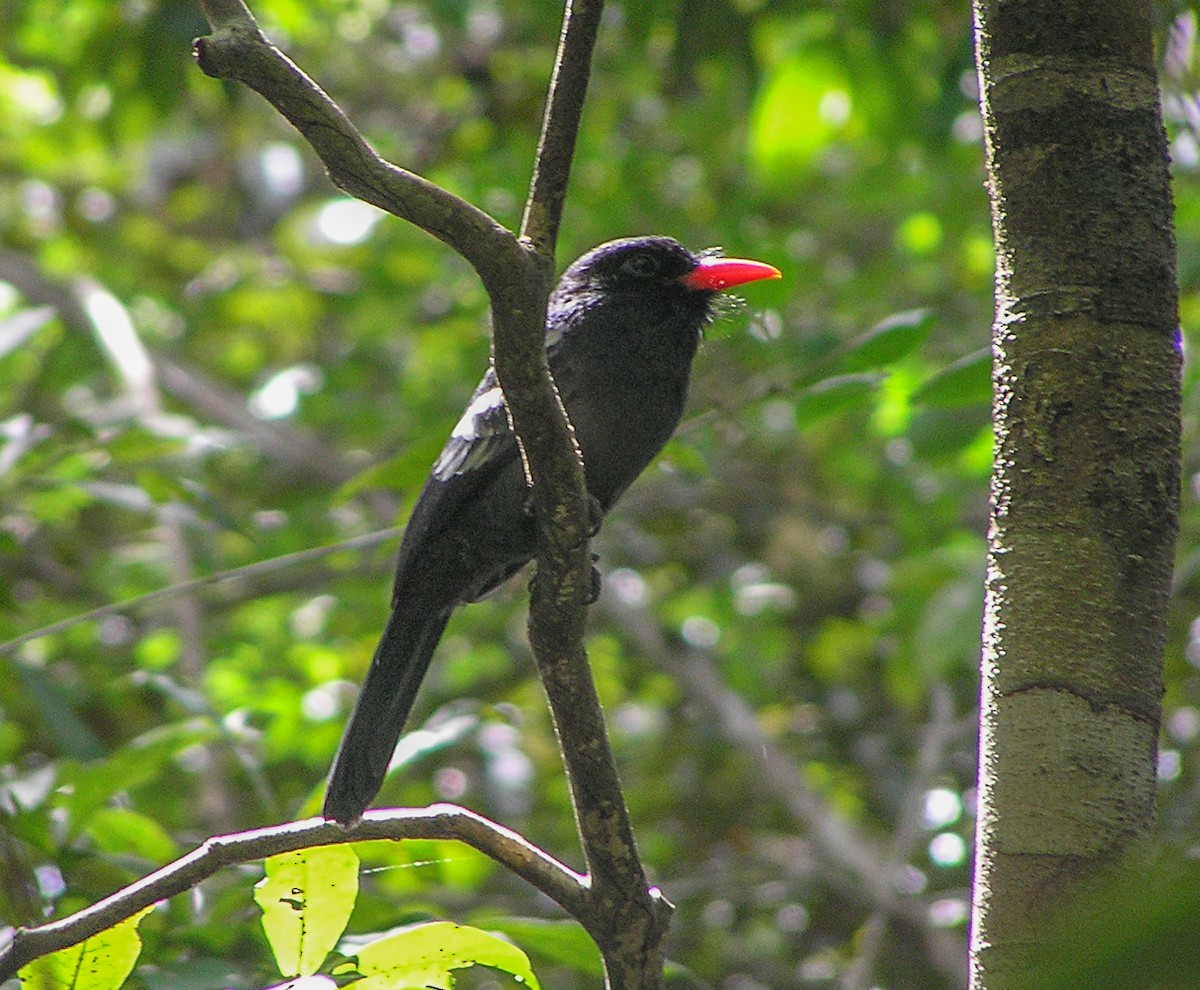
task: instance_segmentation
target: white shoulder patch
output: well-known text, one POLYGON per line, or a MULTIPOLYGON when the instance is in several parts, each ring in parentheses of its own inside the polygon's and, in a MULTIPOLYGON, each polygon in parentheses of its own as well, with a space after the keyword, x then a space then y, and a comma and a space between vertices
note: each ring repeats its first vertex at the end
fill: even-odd
POLYGON ((452 431, 451 436, 432 469, 434 476, 443 481, 477 468, 492 458, 506 441, 510 441, 512 434, 503 393, 499 385, 493 385, 475 396, 452 431))

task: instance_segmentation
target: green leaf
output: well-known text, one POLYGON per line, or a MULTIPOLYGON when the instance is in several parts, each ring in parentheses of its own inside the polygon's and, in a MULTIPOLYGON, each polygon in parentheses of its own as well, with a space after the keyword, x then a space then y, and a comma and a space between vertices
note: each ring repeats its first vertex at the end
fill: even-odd
POLYGON ((24 990, 115 990, 122 985, 130 973, 140 953, 142 943, 136 928, 139 922, 154 907, 149 907, 122 922, 78 944, 40 958, 21 969, 18 975, 24 990))
POLYGON ((916 309, 894 314, 883 320, 865 333, 839 347, 829 358, 832 367, 843 374, 880 368, 898 361, 923 343, 935 321, 935 314, 930 309, 916 309))
POLYGON ((956 407, 991 402, 991 381, 992 357, 990 348, 982 348, 957 360, 922 383, 913 394, 911 401, 931 406, 956 407))
POLYGON ((357 971, 364 977, 352 985, 360 990, 451 990, 455 971, 477 965, 487 966, 507 973, 533 990, 538 990, 538 983, 525 953, 510 943, 480 929, 446 922, 433 922, 408 927, 363 947, 357 954, 357 971))
POLYGON ((178 855, 178 846, 170 834, 156 821, 129 808, 100 808, 89 818, 86 828, 99 850, 114 855, 137 855, 152 863, 166 862, 178 855))
POLYGON ((978 627, 983 610, 983 584, 973 572, 965 576, 948 582, 932 594, 926 603, 914 634, 913 655, 927 684, 953 676, 958 671, 972 669, 978 661, 979 649, 978 627))
POLYGON ((696 477, 705 475, 709 469, 708 465, 702 453, 692 446, 678 439, 672 439, 665 446, 660 456, 660 463, 668 464, 676 470, 686 475, 696 477))
POLYGON ((1136 987, 1140 990, 1199 990, 1200 975, 1195 956, 1196 905, 1200 903, 1200 867, 1190 856, 1167 849, 1151 860, 1147 855, 1131 855, 1086 891, 1064 897, 1046 919, 1046 939, 1036 948, 1033 960, 1039 990, 1106 990, 1113 987, 1136 987))
POLYGON ((444 442, 446 430, 429 430, 427 435, 409 445, 401 454, 381 461, 363 470, 347 481, 334 494, 334 503, 341 504, 366 492, 383 490, 412 495, 419 491, 428 473, 430 465, 436 460, 444 442))
POLYGON ((811 639, 806 656, 806 664, 816 676, 829 683, 837 683, 839 679, 849 679, 864 670, 869 664, 876 641, 876 634, 868 625, 837 616, 830 616, 822 622, 811 639))
MULTIPOLYGON (((982 432, 991 437, 991 431, 987 406, 976 405, 956 408, 932 406, 921 407, 909 424, 908 435, 914 455, 934 463, 946 463, 960 456, 965 448, 979 441, 982 432)), ((990 445, 987 451, 990 467, 990 445)))
POLYGON ((138 464, 176 454, 183 453, 187 447, 185 441, 172 437, 166 437, 137 426, 131 426, 105 441, 104 448, 113 460, 124 465, 138 464))
POLYGON ((67 694, 47 669, 23 663, 12 663, 12 669, 18 678, 26 699, 34 704, 41 715, 43 724, 61 753, 78 760, 95 760, 105 756, 105 746, 77 714, 67 694))
POLYGON ((885 376, 878 373, 862 373, 835 376, 821 381, 807 389, 800 395, 795 406, 797 425, 808 426, 822 418, 865 403, 875 392, 876 388, 885 376))
POLYGON ((337 845, 305 849, 272 857, 265 861, 266 877, 255 886, 254 899, 263 911, 262 923, 281 973, 285 977, 313 975, 336 944, 347 924, 357 898, 359 863, 357 855, 349 846, 337 845))
POLYGON ((61 789, 59 798, 68 815, 66 824, 70 835, 91 820, 93 814, 115 794, 129 792, 169 772, 177 772, 173 762, 178 754, 191 746, 207 742, 216 736, 218 730, 210 719, 196 718, 184 722, 168 724, 149 731, 108 754, 105 759, 85 762, 63 761, 60 773, 61 789))
POLYGON ((551 961, 590 976, 603 977, 603 969, 601 956, 592 939, 580 925, 572 921, 529 918, 501 918, 488 921, 488 927, 502 932, 520 942, 526 949, 551 961))

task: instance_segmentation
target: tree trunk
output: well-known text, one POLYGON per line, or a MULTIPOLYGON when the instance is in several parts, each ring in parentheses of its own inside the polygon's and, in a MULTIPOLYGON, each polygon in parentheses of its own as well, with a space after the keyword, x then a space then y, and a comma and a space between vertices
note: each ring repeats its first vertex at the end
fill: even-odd
POLYGON ((1177 524, 1179 476, 1179 338, 1168 158, 1154 67, 1149 4, 1141 0, 975 0, 977 52, 997 259, 993 381, 996 446, 982 664, 979 811, 971 950, 972 987, 981 990, 1036 986, 1035 962, 1047 931, 1043 910, 1056 896, 1079 894, 1153 825, 1167 604, 1177 524))

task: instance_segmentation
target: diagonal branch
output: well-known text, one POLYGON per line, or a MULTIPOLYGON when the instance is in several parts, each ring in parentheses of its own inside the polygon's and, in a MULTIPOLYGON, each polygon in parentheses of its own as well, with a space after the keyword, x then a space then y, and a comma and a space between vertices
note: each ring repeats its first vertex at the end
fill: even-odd
POLYGON ((507 228, 470 203, 418 175, 386 161, 375 152, 334 101, 320 87, 263 35, 250 11, 241 0, 202 0, 201 6, 215 30, 194 42, 194 55, 201 70, 215 78, 240 81, 260 94, 297 128, 324 163, 332 182, 345 192, 412 223, 446 243, 473 265, 490 292, 510 277, 513 269, 529 268, 530 255, 507 228))
POLYGON ((0 946, 0 983, 14 976, 19 969, 34 959, 78 943, 105 930, 161 900, 183 893, 228 865, 250 862, 305 848, 377 839, 456 839, 486 855, 518 875, 576 917, 586 913, 587 880, 512 831, 476 813, 454 805, 440 804, 421 809, 369 811, 351 828, 319 818, 209 838, 195 850, 104 899, 65 918, 32 928, 14 930, 8 943, 0 946))
POLYGON ((554 249, 603 5, 602 0, 568 0, 520 239, 478 209, 416 175, 380 159, 326 93, 265 39, 242 0, 201 0, 215 32, 194 44, 198 64, 210 76, 244 81, 271 102, 309 141, 340 188, 428 231, 455 249, 476 268, 488 292, 492 308, 494 363, 524 457, 538 520, 538 568, 531 596, 529 639, 554 715, 591 882, 586 911, 576 915, 597 941, 611 987, 661 986, 662 942, 670 905, 648 886, 635 843, 583 644, 591 572, 588 545, 590 523, 579 452, 548 371, 544 337, 547 302, 552 283, 554 249))
POLYGON ((592 62, 592 56, 603 9, 603 0, 575 0, 567 5, 547 102, 530 191, 521 226, 522 237, 543 257, 553 258, 592 62))
MULTIPOLYGON (((628 605, 609 595, 605 609, 643 653, 667 670, 686 692, 714 717, 716 730, 757 765, 757 780, 767 800, 777 801, 810 839, 824 867, 823 876, 839 894, 873 910, 862 937, 868 943, 875 932, 881 937, 884 923, 897 923, 902 930, 922 938, 928 958, 954 986, 962 983, 963 964, 956 937, 931 927, 923 907, 898 892, 891 878, 917 834, 909 834, 919 816, 919 806, 905 814, 909 822, 886 850, 838 812, 821 793, 808 784, 796 763, 765 733, 749 703, 724 683, 710 656, 702 650, 677 648, 668 643, 654 618, 645 608, 628 605)), ((923 793, 950 740, 973 727, 973 719, 951 722, 948 698, 935 694, 934 711, 920 751, 917 775, 910 790, 910 800, 923 793)))
POLYGON ((114 615, 125 614, 175 600, 180 597, 217 584, 241 582, 304 564, 308 564, 348 549, 367 550, 394 538, 404 531, 398 527, 389 527, 330 544, 284 554, 179 582, 133 597, 116 601, 35 629, 0 643, 0 656, 12 653, 25 643, 62 632, 84 622, 95 621, 114 615))

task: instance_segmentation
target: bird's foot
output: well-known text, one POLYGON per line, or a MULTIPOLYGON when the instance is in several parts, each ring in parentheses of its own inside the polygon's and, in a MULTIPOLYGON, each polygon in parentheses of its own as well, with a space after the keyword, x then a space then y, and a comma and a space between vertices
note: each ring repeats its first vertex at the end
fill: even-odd
POLYGON ((591 606, 599 599, 602 588, 602 578, 599 569, 595 566, 599 559, 598 555, 593 553, 591 556, 592 565, 590 575, 590 585, 583 602, 584 606, 591 606))
MULTIPOLYGON (((585 493, 587 517, 586 528, 584 535, 584 539, 591 539, 599 533, 602 525, 605 513, 598 499, 589 493, 585 493)), ((535 500, 532 491, 528 491, 522 505, 522 512, 527 518, 536 520, 538 514, 535 500)))
POLYGON ((588 525, 587 536, 589 539, 595 536, 600 531, 604 517, 604 510, 599 501, 589 493, 586 496, 588 516, 588 525))

